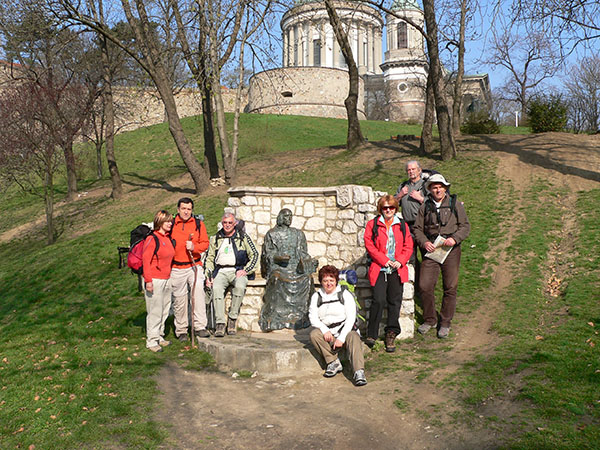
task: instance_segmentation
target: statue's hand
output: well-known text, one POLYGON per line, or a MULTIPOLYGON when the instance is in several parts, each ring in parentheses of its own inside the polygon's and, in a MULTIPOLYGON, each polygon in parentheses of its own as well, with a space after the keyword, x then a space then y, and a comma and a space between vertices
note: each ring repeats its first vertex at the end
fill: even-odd
POLYGON ((275 262, 279 264, 290 262, 289 261, 291 257, 289 255, 285 255, 278 255, 274 256, 274 262, 275 262))

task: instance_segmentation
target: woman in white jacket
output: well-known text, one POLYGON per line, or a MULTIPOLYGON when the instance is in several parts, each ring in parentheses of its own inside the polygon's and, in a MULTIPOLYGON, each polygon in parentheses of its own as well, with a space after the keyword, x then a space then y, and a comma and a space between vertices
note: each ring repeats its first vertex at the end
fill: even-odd
POLYGON ((356 319, 356 305, 352 294, 338 285, 339 277, 339 270, 330 264, 320 268, 318 275, 321 286, 312 296, 309 308, 309 320, 314 328, 310 334, 311 341, 316 350, 324 359, 327 366, 324 377, 332 377, 343 370, 342 365, 338 357, 338 352, 345 347, 347 351, 354 374, 353 381, 356 386, 362 386, 367 384, 364 369, 364 359, 360 335, 353 329, 356 319))

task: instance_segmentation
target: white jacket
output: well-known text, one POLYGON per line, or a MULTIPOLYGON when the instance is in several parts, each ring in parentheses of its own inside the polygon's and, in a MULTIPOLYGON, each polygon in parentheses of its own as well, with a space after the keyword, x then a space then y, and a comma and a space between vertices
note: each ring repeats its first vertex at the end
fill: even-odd
POLYGON ((326 294, 322 287, 312 295, 309 310, 309 319, 312 326, 319 329, 324 335, 328 330, 338 339, 342 342, 345 342, 347 336, 354 326, 356 319, 356 307, 354 299, 351 293, 345 289, 343 291, 344 305, 338 299, 338 294, 342 289, 339 284, 332 294, 326 294), (319 292, 322 297, 322 303, 320 307, 317 307, 319 292))

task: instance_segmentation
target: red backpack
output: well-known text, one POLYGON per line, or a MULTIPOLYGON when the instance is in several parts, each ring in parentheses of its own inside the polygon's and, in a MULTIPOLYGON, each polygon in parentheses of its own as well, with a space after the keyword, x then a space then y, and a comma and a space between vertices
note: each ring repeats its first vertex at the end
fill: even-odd
POLYGON ((130 236, 130 246, 127 258, 127 266, 131 269, 133 273, 140 275, 143 273, 143 266, 142 259, 145 239, 150 235, 154 236, 156 247, 155 245, 154 255, 156 257, 159 246, 158 238, 153 232, 151 228, 145 224, 141 224, 131 231, 130 236))

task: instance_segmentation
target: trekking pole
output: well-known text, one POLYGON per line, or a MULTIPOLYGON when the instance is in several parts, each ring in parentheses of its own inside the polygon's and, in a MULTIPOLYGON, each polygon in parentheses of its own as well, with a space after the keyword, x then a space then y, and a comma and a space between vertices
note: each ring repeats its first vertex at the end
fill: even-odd
MULTIPOLYGON (((191 325, 190 330, 192 344, 192 348, 195 348, 194 324, 195 306, 195 292, 197 281, 197 268, 194 263, 193 255, 191 250, 188 250, 188 254, 190 258, 191 263, 194 274, 194 280, 191 295, 191 307, 192 311, 191 316, 191 325)), ((192 234, 189 235, 189 241, 193 238, 192 234)))

